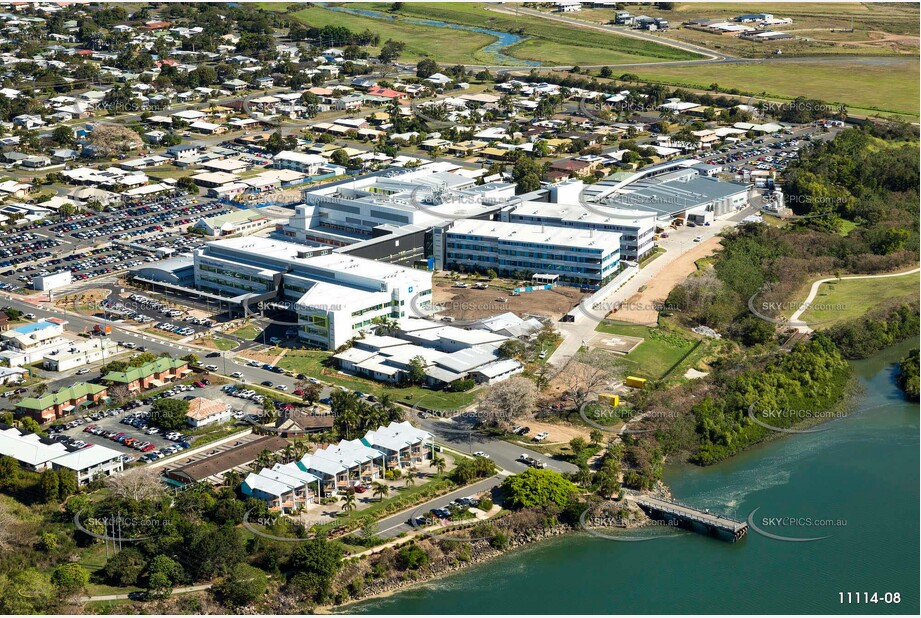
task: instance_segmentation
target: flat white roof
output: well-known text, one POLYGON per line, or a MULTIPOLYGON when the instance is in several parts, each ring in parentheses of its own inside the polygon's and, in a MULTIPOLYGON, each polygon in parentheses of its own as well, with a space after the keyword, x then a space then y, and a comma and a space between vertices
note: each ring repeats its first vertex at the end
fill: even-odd
POLYGON ((614 232, 589 230, 533 224, 511 223, 469 219, 458 221, 448 230, 448 234, 462 234, 494 239, 507 243, 514 242, 568 247, 597 249, 603 251, 616 250, 620 245, 621 234, 614 232))
MULTIPOLYGON (((570 221, 581 221, 602 224, 610 224, 628 226, 634 226, 638 228, 651 227, 655 225, 655 214, 651 212, 604 206, 605 211, 610 211, 610 215, 603 215, 588 211, 580 204, 552 203, 527 201, 516 206, 510 211, 512 215, 522 215, 548 218, 549 220, 570 221)), ((598 205, 600 209, 604 205, 598 205)))
POLYGON ((379 446, 391 451, 398 451, 409 446, 433 439, 429 432, 413 427, 407 420, 399 423, 393 421, 388 425, 377 430, 368 432, 360 442, 372 446, 379 446))

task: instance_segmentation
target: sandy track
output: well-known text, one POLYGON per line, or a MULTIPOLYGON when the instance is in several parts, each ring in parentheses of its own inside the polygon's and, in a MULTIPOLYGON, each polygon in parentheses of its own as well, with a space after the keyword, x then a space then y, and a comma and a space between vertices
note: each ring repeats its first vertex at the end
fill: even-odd
MULTIPOLYGON (((720 249, 720 238, 715 236, 702 242, 675 260, 662 272, 651 280, 643 291, 636 293, 626 301, 626 306, 608 317, 619 321, 651 325, 657 323, 658 311, 654 308, 656 303, 663 303, 673 288, 697 270, 695 262, 700 259, 711 255, 720 249)), ((667 256, 661 256, 657 259, 662 259, 667 256)))

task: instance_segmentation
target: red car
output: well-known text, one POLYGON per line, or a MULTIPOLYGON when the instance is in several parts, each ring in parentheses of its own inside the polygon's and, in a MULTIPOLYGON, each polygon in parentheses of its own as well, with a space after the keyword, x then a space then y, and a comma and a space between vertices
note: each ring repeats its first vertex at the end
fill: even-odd
POLYGON ((359 494, 367 492, 367 488, 360 484, 357 484, 353 486, 354 491, 359 494))

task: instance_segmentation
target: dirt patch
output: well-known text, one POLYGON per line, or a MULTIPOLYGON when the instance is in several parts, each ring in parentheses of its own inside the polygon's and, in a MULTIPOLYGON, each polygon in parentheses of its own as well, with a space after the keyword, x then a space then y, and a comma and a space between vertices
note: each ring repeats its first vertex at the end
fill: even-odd
POLYGON ((75 293, 62 296, 54 299, 54 305, 63 308, 70 310, 76 310, 81 313, 88 315, 95 313, 101 302, 111 294, 111 290, 103 288, 93 288, 75 293))
POLYGON ((245 350, 235 355, 245 359, 258 361, 262 363, 274 364, 279 355, 277 354, 270 354, 254 350, 245 350))
POLYGON ((521 317, 528 315, 539 317, 546 317, 556 321, 580 302, 585 295, 577 288, 565 286, 558 286, 552 289, 529 292, 524 292, 519 296, 512 296, 510 290, 491 285, 488 289, 461 288, 453 287, 453 283, 448 281, 437 281, 433 289, 433 303, 446 309, 437 316, 450 316, 458 320, 475 320, 506 312, 511 312, 521 317))
POLYGON ((531 440, 530 437, 542 432, 549 433, 548 437, 541 444, 548 445, 560 443, 568 443, 573 437, 581 437, 589 441, 589 429, 566 424, 556 423, 525 419, 519 419, 514 424, 526 426, 531 430, 529 434, 520 440, 523 446, 534 444, 531 440))
POLYGON ((607 317, 620 321, 641 324, 657 324, 658 311, 655 307, 663 303, 673 288, 697 270, 695 262, 700 259, 711 255, 720 249, 720 237, 710 237, 671 262, 668 267, 652 278, 643 291, 637 293, 625 301, 625 306, 607 317))

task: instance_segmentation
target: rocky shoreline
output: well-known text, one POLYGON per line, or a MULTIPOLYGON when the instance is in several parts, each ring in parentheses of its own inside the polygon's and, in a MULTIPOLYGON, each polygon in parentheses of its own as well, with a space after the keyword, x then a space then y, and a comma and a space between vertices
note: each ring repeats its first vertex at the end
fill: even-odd
POLYGON ((412 577, 407 578, 404 573, 369 582, 365 587, 360 597, 352 599, 346 604, 317 608, 317 613, 339 613, 355 603, 386 596, 448 575, 489 561, 537 542, 565 535, 576 531, 572 526, 558 523, 555 527, 530 530, 510 538, 507 547, 500 549, 495 548, 487 540, 480 540, 469 543, 470 549, 469 559, 461 560, 455 557, 447 557, 415 572, 412 577))

